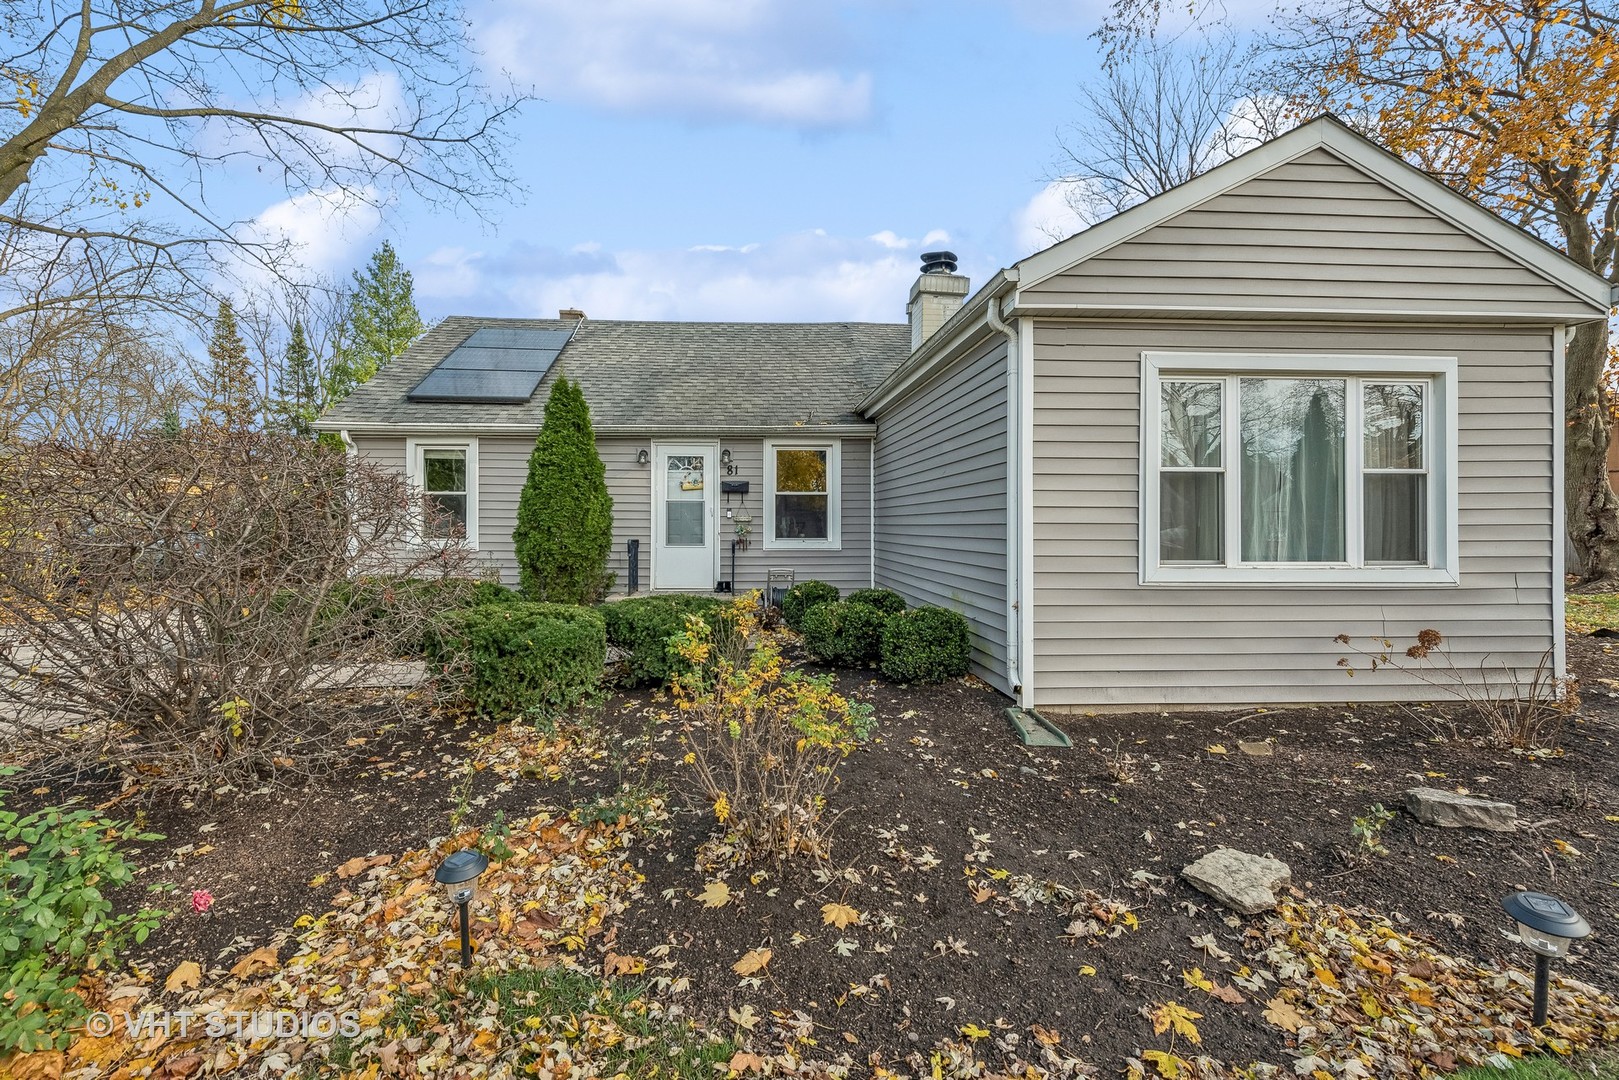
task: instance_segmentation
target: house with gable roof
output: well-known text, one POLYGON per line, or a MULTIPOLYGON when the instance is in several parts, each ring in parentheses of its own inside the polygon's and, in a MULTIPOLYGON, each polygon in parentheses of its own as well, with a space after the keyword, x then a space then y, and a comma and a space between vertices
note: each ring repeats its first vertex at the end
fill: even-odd
POLYGON ((318 422, 363 455, 401 468, 511 583, 516 503, 550 383, 563 372, 585 390, 615 505, 614 573, 649 590, 755 589, 776 569, 850 589, 874 585, 964 612, 973 627, 975 673, 1022 706, 1049 711, 1398 700, 1432 693, 1396 670, 1346 680, 1337 634, 1407 640, 1425 626, 1440 629, 1460 669, 1527 673, 1546 655, 1563 671, 1563 351, 1575 325, 1606 320, 1613 292, 1603 279, 1326 116, 1000 271, 974 291, 946 251, 927 254, 900 324, 603 322, 565 311, 556 321, 449 317, 318 422))

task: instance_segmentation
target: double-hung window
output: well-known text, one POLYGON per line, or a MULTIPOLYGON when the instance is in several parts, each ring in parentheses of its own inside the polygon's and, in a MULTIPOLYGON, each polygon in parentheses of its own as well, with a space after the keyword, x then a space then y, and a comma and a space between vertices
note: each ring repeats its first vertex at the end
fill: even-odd
POLYGON ((765 446, 765 548, 841 548, 841 446, 840 442, 802 442, 768 441, 765 446))
POLYGON ((1144 365, 1142 578, 1145 583, 1451 584, 1456 581, 1454 430, 1455 360, 1449 358, 1147 354, 1144 365))
POLYGON ((420 499, 417 531, 420 538, 431 540, 458 539, 476 548, 477 532, 477 440, 445 441, 410 440, 407 446, 407 463, 412 484, 420 499))

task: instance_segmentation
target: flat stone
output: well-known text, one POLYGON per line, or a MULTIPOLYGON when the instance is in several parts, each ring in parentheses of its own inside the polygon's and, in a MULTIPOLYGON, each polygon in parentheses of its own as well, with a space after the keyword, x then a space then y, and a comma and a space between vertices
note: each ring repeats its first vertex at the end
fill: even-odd
POLYGON ((1203 856, 1182 870, 1181 876, 1192 885, 1225 906, 1242 914, 1251 915, 1274 908, 1278 900, 1276 892, 1291 883, 1291 871, 1287 864, 1275 859, 1226 848, 1220 848, 1203 856))
POLYGON ((1502 832, 1514 831, 1516 826, 1516 807, 1513 803, 1493 801, 1428 787, 1419 787, 1405 791, 1405 807, 1420 823, 1443 828, 1474 828, 1502 832))

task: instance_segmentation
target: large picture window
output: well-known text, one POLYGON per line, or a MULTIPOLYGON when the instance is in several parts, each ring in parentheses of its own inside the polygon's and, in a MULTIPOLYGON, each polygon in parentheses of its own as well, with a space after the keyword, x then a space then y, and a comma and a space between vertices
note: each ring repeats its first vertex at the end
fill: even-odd
POLYGON ((1144 463, 1143 580, 1150 583, 1268 581, 1336 583, 1408 581, 1454 583, 1453 487, 1435 465, 1455 460, 1446 440, 1455 361, 1435 358, 1300 358, 1149 354, 1145 368, 1144 463))
POLYGON ((410 478, 420 497, 419 534, 423 539, 460 539, 475 548, 477 536, 476 472, 477 452, 476 440, 439 443, 412 440, 407 447, 410 478))
POLYGON ((765 548, 812 547, 837 548, 841 546, 840 517, 841 445, 837 442, 809 443, 767 442, 765 450, 765 548))

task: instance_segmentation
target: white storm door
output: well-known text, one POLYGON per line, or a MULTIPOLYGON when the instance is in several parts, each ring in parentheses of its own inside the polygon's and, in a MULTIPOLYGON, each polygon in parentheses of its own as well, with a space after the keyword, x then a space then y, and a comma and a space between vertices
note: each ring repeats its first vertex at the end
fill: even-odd
POLYGON ((715 582, 715 534, 712 471, 718 458, 716 445, 700 444, 658 444, 654 450, 653 483, 653 589, 711 591, 715 582))

